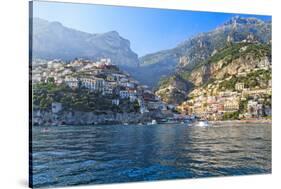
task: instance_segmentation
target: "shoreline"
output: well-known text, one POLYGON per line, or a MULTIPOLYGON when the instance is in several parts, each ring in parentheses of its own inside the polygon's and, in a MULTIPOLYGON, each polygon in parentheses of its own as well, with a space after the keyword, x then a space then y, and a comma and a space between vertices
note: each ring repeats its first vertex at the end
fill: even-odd
POLYGON ((209 121, 209 123, 213 124, 217 124, 232 123, 236 123, 238 124, 243 123, 248 124, 248 123, 252 124, 250 123, 263 124, 272 124, 272 120, 270 119, 259 119, 255 120, 249 119, 251 120, 225 120, 213 121, 209 121))
MULTIPOLYGON (((261 120, 226 120, 212 121, 208 121, 209 123, 213 125, 228 124, 268 124, 272 125, 272 120, 263 119, 261 120)), ((171 123, 167 123, 149 124, 143 124, 135 123, 129 124, 124 123, 120 123, 118 124, 83 124, 86 126, 114 126, 118 125, 127 126, 133 126, 131 125, 138 126, 145 126, 162 125, 168 125, 171 123)), ((75 124, 63 124, 61 125, 32 125, 32 127, 60 127, 75 126, 79 126, 75 124)), ((183 125, 183 123, 179 123, 172 123, 172 125, 183 125)))

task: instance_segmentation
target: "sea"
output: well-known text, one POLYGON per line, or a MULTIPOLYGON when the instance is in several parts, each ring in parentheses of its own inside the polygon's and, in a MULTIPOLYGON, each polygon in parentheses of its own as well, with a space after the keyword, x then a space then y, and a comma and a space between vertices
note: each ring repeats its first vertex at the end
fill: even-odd
POLYGON ((271 162, 271 124, 234 124, 228 123, 209 127, 193 127, 187 124, 171 124, 151 125, 147 126, 141 125, 101 125, 85 126, 81 125, 69 126, 32 126, 31 157, 31 178, 30 182, 33 187, 52 187, 97 184, 101 184, 174 179, 199 178, 223 176, 231 176, 261 174, 270 174, 272 169, 271 162))

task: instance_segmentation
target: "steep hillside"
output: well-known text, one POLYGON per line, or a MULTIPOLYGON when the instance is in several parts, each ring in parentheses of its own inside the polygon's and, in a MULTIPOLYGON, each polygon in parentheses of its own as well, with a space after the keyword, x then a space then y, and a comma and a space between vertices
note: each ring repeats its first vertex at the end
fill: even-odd
POLYGON ((43 59, 59 59, 70 60, 78 57, 83 58, 97 60, 101 58, 110 58, 114 64, 120 65, 124 65, 130 67, 137 67, 139 62, 137 54, 133 52, 130 48, 130 44, 129 40, 123 38, 115 31, 111 31, 106 33, 98 34, 92 34, 83 32, 69 28, 65 27, 61 23, 57 22, 49 22, 45 20, 38 18, 33 18, 33 34, 32 38, 33 42, 33 57, 43 59))
MULTIPOLYGON (((257 42, 263 44, 267 44, 271 42, 271 22, 267 22, 254 18, 248 18, 234 17, 222 25, 218 27, 212 31, 200 34, 189 39, 183 42, 176 47, 172 49, 167 50, 158 52, 144 56, 140 58, 140 66, 144 68, 146 75, 153 75, 148 73, 151 70, 152 73, 156 69, 160 75, 150 78, 150 83, 157 83, 162 75, 169 75, 177 71, 187 70, 191 70, 199 64, 207 59, 212 55, 229 45, 233 43, 246 42, 257 42)), ((139 78, 141 81, 147 79, 147 77, 139 78)))
POLYGON ((204 86, 211 83, 215 81, 221 81, 222 83, 226 80, 230 79, 232 76, 235 77, 240 74, 247 74, 258 68, 268 67, 271 63, 271 44, 251 43, 235 43, 224 48, 219 51, 204 61, 198 64, 190 70, 185 70, 177 71, 175 75, 181 78, 182 83, 188 84, 189 88, 183 88, 182 85, 178 85, 176 81, 172 78, 176 76, 171 76, 170 78, 166 78, 165 83, 160 82, 156 94, 163 93, 165 90, 165 96, 159 95, 165 101, 169 102, 174 101, 179 102, 183 100, 183 95, 186 100, 189 92, 194 88, 204 86), (178 95, 173 95, 175 90, 181 91, 182 96, 178 99, 178 95), (173 90, 167 90, 171 88, 173 88, 173 90))

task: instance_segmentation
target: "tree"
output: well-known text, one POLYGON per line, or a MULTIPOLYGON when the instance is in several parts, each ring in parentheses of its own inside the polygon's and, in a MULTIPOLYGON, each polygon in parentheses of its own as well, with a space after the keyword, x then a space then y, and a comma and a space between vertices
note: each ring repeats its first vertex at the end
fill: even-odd
POLYGON ((135 100, 133 104, 134 110, 136 112, 138 112, 140 110, 140 106, 137 100, 135 100))
POLYGON ((52 83, 52 85, 55 81, 56 80, 52 77, 50 77, 47 79, 47 83, 52 83))

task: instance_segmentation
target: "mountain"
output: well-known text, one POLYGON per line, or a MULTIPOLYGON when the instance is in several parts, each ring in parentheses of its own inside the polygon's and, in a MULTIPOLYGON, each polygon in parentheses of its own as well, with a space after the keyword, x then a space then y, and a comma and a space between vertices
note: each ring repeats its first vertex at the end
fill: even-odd
POLYGON ((217 89, 212 88, 213 92, 220 89, 225 90, 233 90, 236 83, 242 83, 251 88, 266 86, 271 78, 271 68, 270 70, 271 62, 271 44, 264 44, 257 42, 253 43, 247 42, 242 42, 238 43, 234 43, 220 50, 216 53, 197 65, 191 70, 187 70, 177 71, 170 77, 160 80, 159 85, 155 92, 164 102, 179 104, 188 98, 191 92, 195 94, 198 89, 206 89, 211 86, 217 86, 217 89), (266 75, 266 77, 262 77, 260 76, 266 75), (182 82, 179 84, 179 80, 182 82))
POLYGON ((242 43, 244 42, 234 44, 221 50, 187 74, 182 76, 188 81, 194 84, 193 89, 186 93, 187 97, 177 108, 180 112, 191 115, 194 114, 205 119, 212 120, 231 120, 255 118, 271 118, 272 98, 272 75, 271 52, 271 44, 251 43, 242 43), (260 109, 256 112, 255 112, 256 108, 260 109))
POLYGON ((116 31, 111 31, 106 33, 98 34, 92 34, 80 31, 65 27, 61 23, 57 22, 51 22, 38 18, 33 18, 33 57, 43 59, 57 59, 70 60, 76 58, 96 59, 105 58, 110 58, 114 64, 119 65, 130 67, 137 67, 139 63, 137 54, 133 52, 130 48, 130 41, 121 37, 116 31))
POLYGON ((159 80, 163 76, 171 75, 176 71, 189 70, 191 71, 196 65, 204 61, 212 55, 219 51, 226 46, 233 43, 246 42, 258 42, 264 44, 271 42, 271 22, 264 21, 254 18, 244 18, 237 16, 232 18, 224 24, 209 32, 199 34, 179 44, 174 48, 146 55, 140 58, 140 67, 145 70, 145 78, 137 78, 141 81, 145 81, 148 80, 147 75, 154 75, 149 73, 149 69, 153 73, 156 69, 159 74, 157 76, 150 78, 149 82, 155 85, 159 80))

